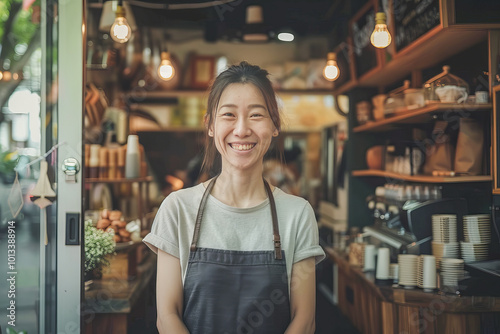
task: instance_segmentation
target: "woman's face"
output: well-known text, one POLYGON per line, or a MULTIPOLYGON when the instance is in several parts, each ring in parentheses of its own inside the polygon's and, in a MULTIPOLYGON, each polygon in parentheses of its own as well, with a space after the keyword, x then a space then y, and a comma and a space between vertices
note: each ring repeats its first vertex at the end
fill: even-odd
POLYGON ((222 159, 222 166, 223 170, 233 169, 242 170, 248 170, 254 168, 262 169, 262 164, 263 158, 269 147, 273 136, 279 134, 273 124, 263 96, 258 88, 252 84, 245 84, 235 83, 229 85, 223 92, 219 101, 215 116, 214 122, 208 132, 209 136, 213 137, 217 149, 221 155, 222 159))

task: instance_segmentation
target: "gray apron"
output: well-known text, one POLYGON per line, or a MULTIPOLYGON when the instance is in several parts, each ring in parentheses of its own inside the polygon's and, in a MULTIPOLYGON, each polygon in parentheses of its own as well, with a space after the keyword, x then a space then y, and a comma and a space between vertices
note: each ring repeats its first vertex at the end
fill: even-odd
POLYGON ((205 191, 198 210, 184 286, 184 301, 183 320, 190 334, 275 334, 284 333, 290 322, 290 308, 285 255, 281 248, 278 223, 274 199, 268 183, 264 180, 266 192, 269 198, 271 208, 274 240, 274 251, 236 251, 205 248, 197 248, 197 246, 203 213, 206 202, 215 182, 214 178, 205 191))

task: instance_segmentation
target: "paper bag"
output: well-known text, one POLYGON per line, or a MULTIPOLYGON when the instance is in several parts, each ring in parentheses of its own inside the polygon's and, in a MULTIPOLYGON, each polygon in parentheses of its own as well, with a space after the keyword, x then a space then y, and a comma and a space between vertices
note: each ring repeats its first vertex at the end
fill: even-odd
POLYGON ((424 174, 432 175, 433 171, 453 171, 453 161, 454 149, 450 141, 450 136, 444 133, 448 124, 446 121, 437 121, 433 130, 432 145, 426 146, 426 152, 425 163, 423 168, 424 174))
POLYGON ((483 148, 484 142, 484 131, 481 122, 470 118, 460 118, 460 125, 455 154, 454 167, 455 173, 469 175, 478 175, 482 173, 483 148))

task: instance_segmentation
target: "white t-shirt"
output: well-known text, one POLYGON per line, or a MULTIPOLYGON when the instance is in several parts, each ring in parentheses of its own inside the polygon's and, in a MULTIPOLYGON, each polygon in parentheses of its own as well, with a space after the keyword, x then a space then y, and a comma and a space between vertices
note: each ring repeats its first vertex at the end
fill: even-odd
MULTIPOLYGON (((228 206, 210 195, 207 201, 202 220, 199 238, 197 247, 230 250, 250 251, 265 250, 274 250, 271 212, 269 199, 254 207, 248 208, 239 208, 228 206)), ((202 183, 193 187, 171 193, 162 203, 154 220, 151 231, 143 240, 156 254, 158 248, 180 259, 183 283, 185 278, 197 212, 205 189, 202 183)), ((289 287, 292 265, 297 262, 310 257, 315 257, 317 263, 324 259, 325 253, 319 245, 318 227, 313 210, 309 203, 303 198, 287 194, 276 187, 273 192, 276 206, 282 249, 285 253, 289 287)))

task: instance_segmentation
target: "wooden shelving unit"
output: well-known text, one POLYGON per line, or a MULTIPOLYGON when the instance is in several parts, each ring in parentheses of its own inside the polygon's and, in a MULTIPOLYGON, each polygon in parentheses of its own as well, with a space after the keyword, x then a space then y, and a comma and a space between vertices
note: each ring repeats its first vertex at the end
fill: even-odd
POLYGON ((433 103, 424 107, 399 113, 394 116, 378 121, 370 122, 353 128, 353 132, 373 132, 384 131, 406 124, 412 124, 425 123, 431 121, 433 116, 435 113, 450 112, 457 112, 463 114, 463 116, 468 116, 472 113, 479 111, 484 111, 491 110, 493 104, 464 104, 442 103, 433 103))
POLYGON ((437 64, 453 55, 458 53, 487 38, 487 30, 468 30, 457 27, 447 27, 437 26, 415 41, 394 55, 393 59, 372 70, 358 78, 334 89, 333 94, 336 95, 342 94, 356 87, 384 87, 401 79, 410 74, 411 70, 417 70, 431 67, 437 64))
POLYGON ((480 182, 491 182, 493 178, 489 175, 471 176, 440 177, 431 176, 425 175, 415 175, 413 176, 400 174, 378 170, 355 170, 350 174, 354 177, 381 177, 389 179, 394 179, 413 182, 420 183, 457 183, 480 182))

